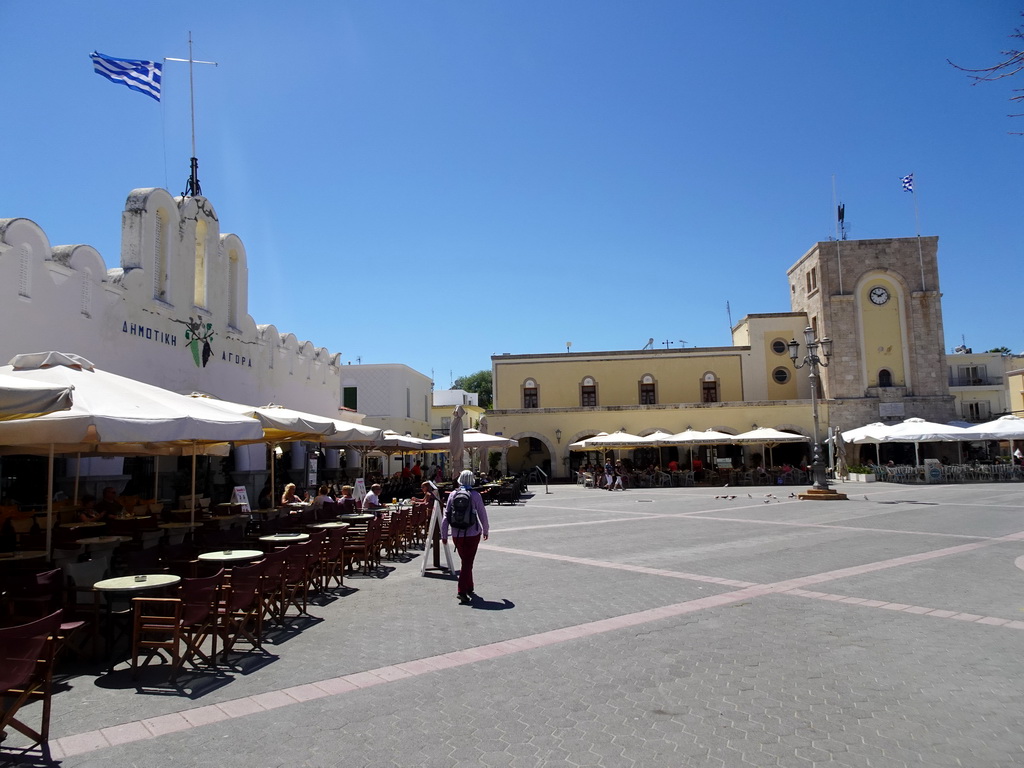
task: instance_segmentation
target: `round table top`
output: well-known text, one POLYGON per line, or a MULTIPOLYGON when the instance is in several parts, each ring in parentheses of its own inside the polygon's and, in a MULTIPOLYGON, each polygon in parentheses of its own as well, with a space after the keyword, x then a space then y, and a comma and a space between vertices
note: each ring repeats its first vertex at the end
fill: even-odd
POLYGON ((0 553, 0 561, 13 561, 36 559, 45 558, 47 554, 45 551, 29 550, 24 551, 6 552, 0 553))
POLYGON ((91 527, 99 527, 107 524, 104 522, 96 521, 94 522, 74 522, 61 524, 59 527, 71 529, 91 527))
POLYGON ((175 585, 181 581, 181 577, 173 574, 145 574, 147 575, 117 577, 98 581, 92 587, 99 591, 138 591, 175 585))
POLYGON ((346 522, 354 522, 367 521, 375 518, 375 515, 371 513, 358 513, 354 514, 347 514, 339 515, 339 520, 346 522))
POLYGON ((202 553, 198 555, 198 559, 202 561, 223 562, 231 562, 245 560, 251 560, 263 557, 264 552, 256 550, 240 549, 238 550, 225 550, 202 553))
POLYGON ((309 525, 308 528, 319 529, 341 529, 350 527, 350 523, 340 522, 324 522, 326 523, 313 524, 309 525))
POLYGON ((285 533, 281 534, 276 534, 259 537, 259 541, 278 542, 299 542, 307 540, 310 538, 309 534, 303 533, 285 533))
POLYGON ((77 544, 83 545, 117 543, 121 543, 131 541, 131 537, 123 536, 102 536, 90 537, 76 540, 77 544))
POLYGON ((167 523, 160 523, 157 528, 170 530, 174 529, 193 528, 200 527, 202 523, 178 522, 171 522, 167 523))

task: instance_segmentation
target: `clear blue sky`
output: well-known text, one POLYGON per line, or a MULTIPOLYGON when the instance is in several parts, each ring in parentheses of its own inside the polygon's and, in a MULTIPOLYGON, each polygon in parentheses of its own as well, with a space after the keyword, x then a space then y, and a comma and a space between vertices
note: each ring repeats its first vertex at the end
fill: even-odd
POLYGON ((94 75, 88 55, 93 50, 126 58, 186 57, 190 30, 196 58, 220 63, 195 69, 200 179, 225 231, 240 235, 249 254, 251 315, 355 362, 408 364, 447 388, 452 378, 489 367, 491 354, 603 350, 640 348, 653 336, 659 347, 729 345, 728 301, 734 322, 749 313, 789 311, 785 270, 814 244, 834 234, 832 191, 834 175, 852 239, 916 235, 913 198, 901 189, 899 177, 914 172, 922 235, 938 235, 947 351, 964 340, 977 351, 1003 345, 1024 352, 1021 312, 1021 176, 1024 118, 1010 119, 1012 87, 1024 88, 1024 77, 974 87, 945 61, 981 66, 995 61, 1021 19, 1021 2, 867 0, 857 3, 652 0, 460 0, 161 3, 0 0, 2 108, 0 217, 27 217, 42 226, 54 244, 86 243, 98 248, 110 268, 119 265, 120 212, 131 188, 157 186, 182 194, 190 157, 187 65, 167 63, 162 104, 94 75))

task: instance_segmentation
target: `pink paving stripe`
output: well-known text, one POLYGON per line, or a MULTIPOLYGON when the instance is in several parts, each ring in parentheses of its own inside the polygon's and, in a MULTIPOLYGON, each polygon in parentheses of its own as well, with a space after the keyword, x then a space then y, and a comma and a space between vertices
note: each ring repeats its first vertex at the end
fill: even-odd
POLYGON ((627 522, 633 523, 643 519, 653 519, 671 517, 675 515, 654 514, 645 512, 637 512, 626 518, 616 518, 603 520, 581 521, 535 525, 495 528, 490 529, 495 533, 513 532, 554 528, 599 525, 627 522))
MULTIPOLYGON (((745 586, 734 591, 638 612, 548 631, 318 682, 310 683, 148 719, 54 739, 50 743, 52 757, 59 759, 194 728, 327 696, 343 695, 353 690, 379 685, 443 669, 462 666, 542 647, 579 639, 773 594, 781 594, 896 610, 898 606, 862 598, 805 591, 803 586, 925 561, 979 549, 1000 541, 1016 541, 1024 537, 1022 532, 991 540, 882 561, 764 585, 735 582, 745 586)), ((710 582, 708 577, 634 566, 485 545, 489 550, 588 565, 710 582)), ((898 610, 903 612, 1024 630, 1024 622, 981 617, 944 610, 909 606, 898 610)))
POLYGON ((605 561, 526 550, 490 545, 492 544, 481 544, 481 548, 501 553, 522 555, 542 559, 546 559, 596 567, 669 577, 742 588, 756 586, 756 583, 707 576, 699 574, 672 571, 609 561, 605 561))
POLYGON ((907 531, 903 530, 831 524, 768 520, 750 520, 739 518, 735 518, 703 516, 699 519, 720 522, 729 522, 758 524, 788 527, 811 528, 830 530, 922 536, 941 538, 949 538, 983 540, 999 539, 1004 537, 991 537, 962 534, 938 533, 923 531, 907 531))
POLYGON ((932 618, 944 618, 978 624, 994 626, 1007 626, 1013 629, 1019 629, 1024 628, 1024 622, 1016 622, 1006 619, 984 616, 953 611, 899 603, 892 603, 876 600, 795 589, 781 593, 790 596, 802 597, 830 601, 867 608, 868 607, 925 616, 932 618), (1012 626, 1017 623, 1022 626, 1012 626))

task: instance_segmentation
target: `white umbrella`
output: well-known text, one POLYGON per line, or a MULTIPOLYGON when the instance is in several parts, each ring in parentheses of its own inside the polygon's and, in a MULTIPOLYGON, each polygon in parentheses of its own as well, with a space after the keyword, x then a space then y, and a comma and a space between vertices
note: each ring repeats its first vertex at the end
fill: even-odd
MULTIPOLYGON (((728 444, 732 442, 733 435, 716 431, 709 428, 703 431, 694 430, 688 427, 687 429, 679 433, 673 434, 672 439, 676 445, 686 445, 690 446, 699 445, 709 445, 728 444)), ((691 470, 693 467, 693 451, 691 446, 690 451, 690 462, 691 470)))
POLYGON ((732 436, 730 442, 734 444, 762 444, 764 451, 780 443, 807 442, 811 439, 804 435, 780 431, 767 427, 762 427, 732 436))
MULTIPOLYGON (((464 449, 495 448, 508 448, 518 446, 518 440, 487 434, 471 428, 462 431, 461 439, 464 449)), ((455 437, 453 433, 447 437, 441 437, 424 443, 423 448, 427 450, 450 449, 455 442, 455 437)))
POLYGON ((11 376, 0 376, 0 421, 33 417, 60 410, 65 410, 71 407, 73 386, 52 385, 40 382, 27 381, 11 376))
POLYGON ((9 446, 58 445, 62 452, 89 451, 101 444, 118 443, 152 443, 186 445, 196 442, 224 442, 250 439, 260 434, 259 425, 251 419, 223 413, 203 403, 167 390, 98 369, 90 361, 73 354, 51 352, 15 356, 8 366, 0 367, 0 372, 26 381, 47 383, 74 389, 73 403, 69 409, 27 419, 0 422, 0 444, 9 446))
POLYGON ((1024 418, 1013 415, 1005 415, 994 420, 965 428, 966 436, 962 439, 971 440, 1013 440, 1024 439, 1024 418))
POLYGON ((54 453, 89 453, 102 445, 116 453, 116 447, 108 444, 133 444, 156 449, 258 439, 262 432, 259 423, 250 418, 226 413, 198 400, 98 369, 87 359, 69 353, 49 352, 15 356, 0 372, 21 379, 75 388, 72 408, 32 418, 0 422, 0 446, 49 446, 47 551, 51 545, 53 459, 54 453))
POLYGON ((909 418, 899 424, 890 427, 883 442, 913 442, 915 447, 915 465, 919 465, 919 442, 928 442, 959 441, 973 439, 970 432, 962 428, 931 422, 918 418, 909 418))
POLYGON ((230 413, 248 416, 256 419, 262 427, 262 435, 252 442, 266 442, 271 452, 270 464, 271 472, 271 499, 276 499, 276 464, 272 451, 278 443, 310 440, 319 441, 325 437, 332 437, 337 435, 339 422, 332 418, 290 409, 279 405, 253 406, 211 398, 205 395, 193 394, 194 397, 230 413))
POLYGON ((228 413, 256 418, 262 428, 262 433, 254 442, 264 442, 275 443, 299 440, 307 440, 333 435, 336 431, 335 420, 331 418, 294 410, 278 405, 254 406, 222 400, 194 393, 192 397, 228 413))
POLYGON ((884 441, 891 427, 881 422, 875 422, 867 425, 842 432, 841 437, 844 442, 848 444, 858 444, 873 443, 876 447, 876 463, 880 463, 880 451, 879 446, 884 441))
POLYGON ((699 431, 688 428, 682 432, 672 435, 673 444, 682 445, 704 445, 727 444, 732 442, 734 435, 720 432, 710 429, 699 431))
POLYGON ((380 440, 384 434, 384 430, 366 425, 334 419, 335 432, 325 437, 321 441, 326 447, 359 446, 372 445, 380 440))
POLYGON ((642 437, 622 431, 617 431, 612 433, 598 435, 582 441, 585 450, 598 450, 631 449, 651 444, 642 437))
MULTIPOLYGON (((577 441, 568 445, 568 449, 571 451, 584 451, 588 450, 585 445, 585 441, 592 438, 584 438, 583 440, 577 441)), ((600 432, 593 437, 603 436, 607 436, 608 432, 600 432)))

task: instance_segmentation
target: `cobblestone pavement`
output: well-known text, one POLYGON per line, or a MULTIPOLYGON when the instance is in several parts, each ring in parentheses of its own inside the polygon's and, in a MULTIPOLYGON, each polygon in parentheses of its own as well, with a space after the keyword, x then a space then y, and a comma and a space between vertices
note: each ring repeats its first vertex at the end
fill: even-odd
POLYGON ((780 488, 667 488, 612 492, 557 485, 513 507, 491 507, 492 536, 477 558, 478 603, 461 607, 452 580, 420 576, 420 552, 370 577, 352 577, 350 594, 311 608, 315 620, 275 637, 267 656, 246 656, 234 670, 185 675, 174 688, 159 667, 133 682, 122 664, 78 671, 60 679, 52 708, 51 762, 16 756, 19 734, 9 736, 0 763, 58 764, 70 768, 101 766, 414 766, 534 768, 540 766, 717 766, 998 767, 1024 764, 1024 485, 910 486, 848 484, 849 502, 796 501, 780 488))

